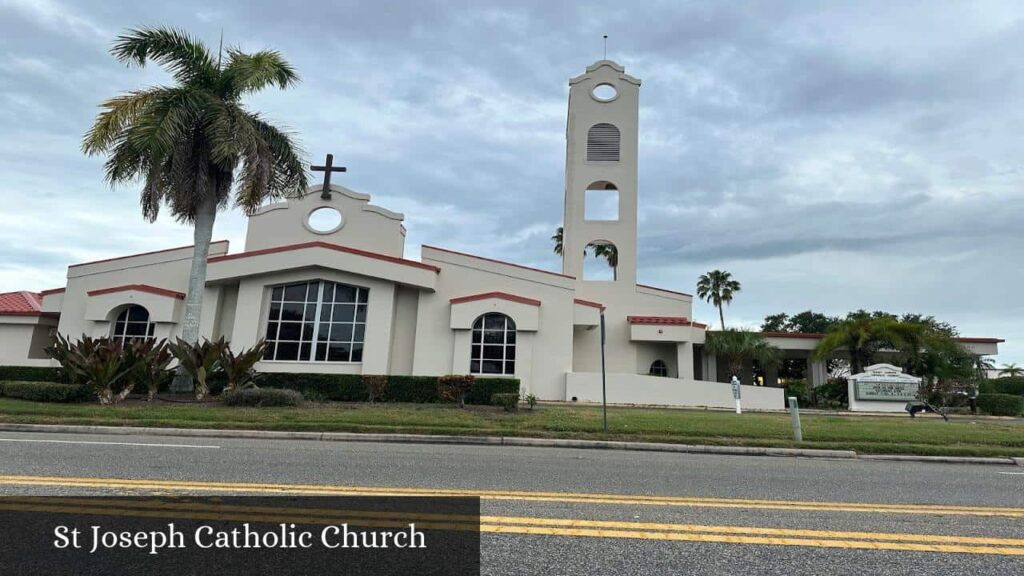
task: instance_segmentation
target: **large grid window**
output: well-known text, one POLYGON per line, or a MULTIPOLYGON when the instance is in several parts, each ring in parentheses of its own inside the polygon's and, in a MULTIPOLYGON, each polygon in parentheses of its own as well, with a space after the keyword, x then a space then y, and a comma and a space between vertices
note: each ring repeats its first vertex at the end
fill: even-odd
POLYGON ((115 321, 111 335, 111 340, 119 344, 124 345, 133 340, 142 340, 154 338, 155 323, 150 322, 150 316, 147 309, 138 305, 130 305, 119 313, 115 321))
POLYGON ((272 289, 266 336, 268 345, 264 357, 266 361, 362 362, 368 301, 368 289, 325 281, 313 281, 276 287, 272 289))
POLYGON ((498 313, 487 313, 478 318, 474 323, 472 331, 471 358, 470 373, 475 374, 486 374, 515 375, 516 329, 514 321, 506 315, 498 313))
POLYGON ((666 377, 668 376, 668 369, 667 365, 663 360, 657 359, 651 365, 649 370, 649 374, 653 376, 666 377))

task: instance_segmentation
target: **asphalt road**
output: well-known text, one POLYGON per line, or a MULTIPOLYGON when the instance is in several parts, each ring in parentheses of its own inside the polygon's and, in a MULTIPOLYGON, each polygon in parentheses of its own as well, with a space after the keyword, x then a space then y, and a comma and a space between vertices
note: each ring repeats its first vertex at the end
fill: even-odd
POLYGON ((368 490, 422 494, 481 494, 485 519, 481 545, 484 574, 611 575, 640 574, 972 574, 1024 574, 1024 467, 856 461, 513 447, 386 444, 201 438, 0 433, 0 495, 307 493, 352 494, 368 490))

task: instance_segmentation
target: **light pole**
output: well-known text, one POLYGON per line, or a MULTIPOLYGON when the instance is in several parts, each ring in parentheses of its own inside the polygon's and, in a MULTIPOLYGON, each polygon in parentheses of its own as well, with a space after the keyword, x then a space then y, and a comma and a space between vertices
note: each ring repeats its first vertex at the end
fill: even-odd
POLYGON ((600 337, 601 359, 602 396, 603 420, 603 426, 604 432, 607 436, 608 431, 607 410, 606 376, 605 355, 605 343, 606 339, 605 318, 603 309, 600 314, 600 337))

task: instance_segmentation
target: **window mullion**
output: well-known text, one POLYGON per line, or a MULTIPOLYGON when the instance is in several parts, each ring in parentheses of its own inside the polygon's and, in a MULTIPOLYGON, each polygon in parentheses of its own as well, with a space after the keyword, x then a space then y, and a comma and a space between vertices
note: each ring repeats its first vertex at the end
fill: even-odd
MULTIPOLYGON (((325 282, 319 280, 318 287, 317 300, 315 310, 313 332, 311 339, 311 349, 308 361, 315 361, 319 335, 319 327, 321 315, 321 309, 323 301, 323 295, 325 282)), ((303 308, 308 308, 308 302, 305 302, 303 308)), ((301 342, 300 349, 301 351, 301 342)))

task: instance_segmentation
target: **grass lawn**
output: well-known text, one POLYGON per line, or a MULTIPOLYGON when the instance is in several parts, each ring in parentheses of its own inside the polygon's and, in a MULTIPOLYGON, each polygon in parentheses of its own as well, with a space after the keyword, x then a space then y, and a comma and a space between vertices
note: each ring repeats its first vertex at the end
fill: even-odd
MULTIPOLYGON (((300 408, 236 408, 213 404, 189 404, 132 402, 115 406, 92 404, 55 404, 0 398, 0 422, 275 430, 414 433, 427 434, 527 436, 532 437, 624 440, 697 444, 794 447, 788 414, 746 414, 739 416, 728 412, 643 408, 609 408, 609 435, 602 434, 601 408, 588 406, 545 405, 511 414, 494 407, 468 407, 465 411, 447 405, 312 403, 300 408)), ((1019 421, 972 420, 962 417, 947 423, 936 417, 911 418, 830 416, 804 414, 802 418, 804 441, 800 447, 830 449, 851 449, 862 453, 983 456, 1024 456, 1024 425, 1019 421)))

